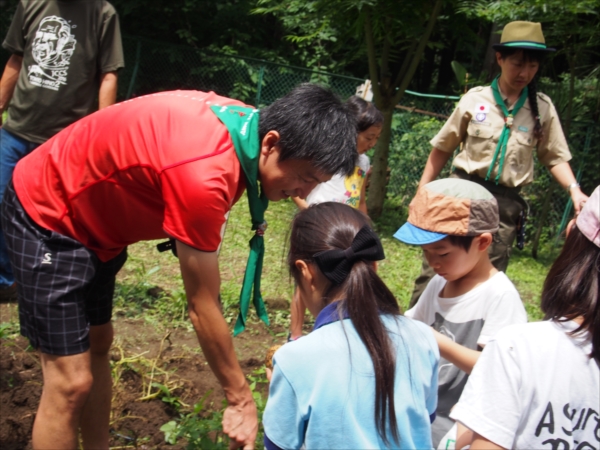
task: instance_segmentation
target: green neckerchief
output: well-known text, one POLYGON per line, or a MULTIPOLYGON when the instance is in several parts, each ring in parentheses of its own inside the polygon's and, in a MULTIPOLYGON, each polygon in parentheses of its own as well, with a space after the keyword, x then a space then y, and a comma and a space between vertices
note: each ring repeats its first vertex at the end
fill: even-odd
POLYGON ((260 151, 258 132, 259 111, 253 108, 236 106, 210 106, 213 112, 227 128, 233 142, 235 150, 246 178, 247 194, 252 223, 252 229, 257 231, 250 241, 250 253, 247 264, 240 296, 240 311, 234 329, 234 336, 244 330, 253 286, 253 303, 259 317, 269 326, 269 321, 260 290, 260 285, 264 255, 264 241, 263 236, 266 226, 264 215, 268 205, 268 200, 262 191, 259 197, 258 176, 258 163, 260 151))
POLYGON ((498 88, 498 75, 493 81, 491 85, 495 101, 502 110, 505 120, 505 124, 502 131, 491 163, 486 176, 485 180, 488 181, 498 158, 498 154, 500 153, 500 160, 497 174, 494 181, 498 184, 502 172, 511 128, 514 118, 527 99, 528 93, 528 88, 526 85, 512 110, 508 110, 498 88))

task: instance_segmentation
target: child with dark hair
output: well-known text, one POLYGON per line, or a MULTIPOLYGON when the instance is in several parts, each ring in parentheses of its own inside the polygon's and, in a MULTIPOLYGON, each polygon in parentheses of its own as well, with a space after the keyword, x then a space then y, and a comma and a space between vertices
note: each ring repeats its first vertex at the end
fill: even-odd
POLYGON ((432 426, 434 447, 446 449, 456 438, 457 433, 449 416, 450 411, 459 399, 470 372, 486 344, 499 330, 508 325, 527 322, 527 316, 519 295, 511 281, 493 266, 487 252, 499 225, 498 204, 493 195, 479 184, 466 180, 450 178, 431 182, 420 188, 409 206, 408 222, 400 228, 394 236, 403 242, 421 246, 426 260, 436 273, 416 305, 405 313, 406 316, 425 323, 433 328, 442 358, 439 371, 438 390, 439 401, 435 421, 432 426))
MULTIPOLYGON (((507 327, 490 340, 473 371, 462 396, 450 416, 472 430, 470 449, 539 449, 543 448, 582 449, 598 448, 600 433, 599 401, 600 397, 600 308, 599 294, 600 276, 600 187, 597 187, 583 208, 571 228, 561 252, 549 271, 543 287, 541 305, 546 319, 542 322, 507 327)), ((458 442, 457 448, 462 448, 462 443, 458 442)))
MULTIPOLYGON (((349 174, 340 173, 335 175, 328 181, 320 184, 304 199, 300 197, 291 197, 301 211, 311 205, 323 202, 332 201, 347 204, 367 215, 366 198, 366 178, 370 169, 370 160, 365 153, 375 145, 381 132, 383 121, 383 115, 373 104, 357 96, 351 96, 345 103, 356 119, 357 143, 358 156, 353 171, 349 174)), ((295 290, 292 301, 291 310, 289 339, 294 340, 302 336, 302 329, 306 309, 295 290)))
POLYGON ((439 355, 436 343, 429 329, 423 324, 404 318, 393 295, 376 273, 376 261, 384 259, 383 249, 366 216, 355 209, 339 203, 327 202, 312 206, 298 213, 292 224, 288 264, 303 301, 316 319, 314 331, 302 339, 284 345, 275 354, 268 402, 263 415, 266 449, 331 448, 343 449, 392 448, 420 449, 431 448, 430 426, 437 402, 437 370, 439 355))
POLYGON ((366 177, 370 167, 370 162, 368 157, 365 153, 375 145, 381 132, 383 121, 383 115, 373 104, 357 96, 352 96, 346 101, 346 105, 356 118, 357 144, 358 157, 353 171, 348 174, 339 173, 326 182, 320 184, 304 199, 300 197, 292 197, 299 209, 304 209, 313 204, 330 201, 344 203, 358 209, 367 215, 366 200, 366 177))

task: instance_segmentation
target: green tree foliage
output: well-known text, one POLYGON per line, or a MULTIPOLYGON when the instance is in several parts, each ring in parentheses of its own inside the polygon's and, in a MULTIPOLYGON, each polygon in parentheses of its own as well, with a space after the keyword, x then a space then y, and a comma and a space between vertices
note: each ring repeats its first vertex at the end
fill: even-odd
POLYGON ((392 118, 395 106, 400 100, 415 74, 433 31, 438 17, 442 10, 443 0, 408 1, 386 0, 314 0, 307 6, 302 0, 258 0, 259 7, 254 11, 263 14, 275 14, 289 29, 288 39, 297 44, 306 44, 311 48, 319 48, 324 45, 335 48, 335 43, 343 41, 347 61, 361 58, 367 62, 368 77, 372 82, 374 102, 384 115, 384 126, 373 157, 373 169, 368 199, 369 214, 374 218, 381 216, 386 190, 386 172, 388 163, 392 118), (323 34, 326 29, 329 40, 324 42, 323 34))
POLYGON ((257 0, 257 7, 252 10, 253 15, 273 16, 277 18, 281 23, 285 31, 285 40, 290 44, 298 64, 311 69, 334 72, 338 73, 343 72, 351 57, 348 51, 344 52, 341 47, 339 38, 342 34, 336 24, 332 23, 332 18, 321 14, 321 2, 297 0, 286 1, 274 0, 257 0))
POLYGON ((250 10, 256 5, 254 0, 111 0, 119 14, 123 34, 145 37, 166 42, 191 45, 198 48, 267 59, 280 62, 290 62, 285 58, 280 58, 287 53, 282 38, 283 29, 273 17, 250 15, 250 10))

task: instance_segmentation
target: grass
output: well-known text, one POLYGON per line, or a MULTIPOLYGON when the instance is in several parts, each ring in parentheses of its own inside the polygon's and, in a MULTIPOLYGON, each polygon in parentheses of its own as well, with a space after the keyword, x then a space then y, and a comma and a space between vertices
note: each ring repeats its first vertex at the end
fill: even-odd
MULTIPOLYGON (((157 242, 141 242, 130 247, 130 256, 118 279, 115 306, 116 311, 124 315, 138 315, 143 311, 147 320, 188 327, 186 304, 177 260, 170 252, 160 253, 154 248, 157 242)), ((406 202, 400 199, 388 199, 384 207, 384 214, 374 225, 380 236, 387 258, 380 262, 378 268, 379 274, 397 298, 403 310, 407 308, 415 279, 421 271, 421 251, 418 247, 406 245, 393 238, 393 233, 407 220, 406 202)), ((236 318, 239 293, 249 251, 248 242, 253 235, 246 199, 242 198, 231 212, 219 258, 221 277, 221 295, 226 319, 230 322, 236 318)), ((297 209, 291 200, 271 203, 266 213, 268 227, 265 237, 266 250, 261 288, 264 299, 291 300, 293 285, 287 272, 286 255, 289 226, 297 209)), ((556 249, 549 246, 540 250, 538 260, 532 258, 529 251, 514 250, 507 273, 519 292, 526 308, 530 321, 540 320, 542 316, 539 304, 543 282, 556 253, 556 249)), ((271 318, 281 323, 288 316, 280 311, 270 311, 271 318)))

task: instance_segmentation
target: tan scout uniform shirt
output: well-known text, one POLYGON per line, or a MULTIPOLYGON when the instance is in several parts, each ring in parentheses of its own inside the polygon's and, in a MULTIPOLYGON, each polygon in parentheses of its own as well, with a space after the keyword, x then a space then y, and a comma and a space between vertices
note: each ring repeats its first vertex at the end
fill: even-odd
MULTIPOLYGON (((496 105, 491 86, 473 88, 463 96, 455 110, 439 132, 430 142, 432 146, 440 150, 451 153, 463 142, 462 149, 453 162, 454 167, 485 179, 504 125, 504 116, 500 107, 496 105)), ((533 136, 534 122, 528 98, 514 119, 507 147, 504 165, 499 183, 507 187, 518 187, 531 183, 533 179, 534 166, 533 151, 537 151, 538 158, 546 167, 552 167, 560 163, 569 161, 571 156, 556 110, 550 99, 545 94, 537 93, 538 105, 544 136, 540 142, 533 136)), ((495 180, 500 160, 500 153, 489 180, 495 180)))

